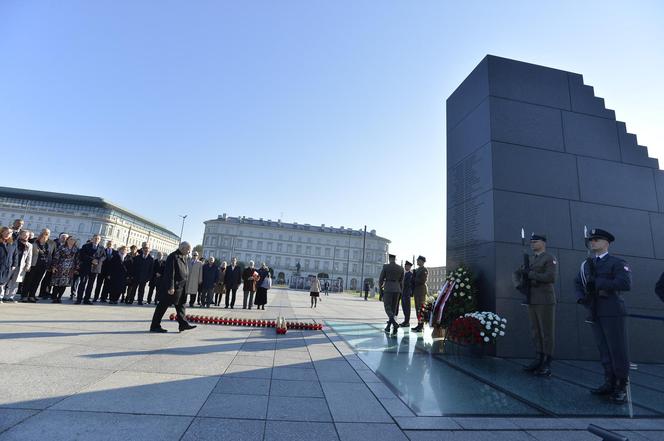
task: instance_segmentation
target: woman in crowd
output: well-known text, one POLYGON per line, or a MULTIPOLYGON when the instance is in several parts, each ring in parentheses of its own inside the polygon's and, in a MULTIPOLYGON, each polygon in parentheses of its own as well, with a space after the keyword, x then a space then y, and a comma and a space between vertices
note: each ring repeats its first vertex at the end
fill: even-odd
POLYGON ((0 230, 0 304, 3 303, 4 295, 8 284, 17 264, 18 254, 12 236, 12 230, 7 227, 2 227, 0 230))
POLYGON ((67 287, 71 286, 74 278, 78 271, 78 261, 77 256, 78 248, 76 245, 76 238, 69 236, 64 245, 61 245, 54 253, 52 261, 52 270, 51 285, 53 286, 52 293, 52 303, 61 303, 61 299, 67 287))
MULTIPOLYGON (((29 241, 30 233, 28 230, 20 230, 16 243, 17 255, 17 265, 11 277, 5 293, 5 301, 17 303, 17 301, 15 297, 19 290, 20 285, 24 291, 24 288, 23 283, 32 266, 32 245, 29 241)), ((22 290, 20 295, 24 296, 26 294, 22 290)))
POLYGON ((222 261, 219 270, 219 274, 218 281, 215 287, 215 297, 214 302, 215 306, 220 306, 221 299, 222 299, 225 287, 225 282, 224 284, 225 279, 227 263, 226 261, 222 261))
POLYGON ((311 307, 313 308, 317 306, 318 298, 319 298, 321 289, 320 282, 317 276, 314 276, 314 277, 311 282, 310 294, 311 300, 311 307))
POLYGON ((264 310, 264 307, 267 302, 267 292, 271 287, 271 279, 269 269, 265 262, 263 262, 260 269, 258 271, 259 278, 257 284, 257 289, 255 303, 258 309, 264 310))
POLYGON ((54 250, 53 242, 49 240, 50 234, 50 230, 44 229, 34 241, 32 245, 32 266, 28 274, 24 283, 25 299, 24 301, 30 303, 37 303, 36 294, 44 276, 51 263, 54 250))
POLYGON ((118 248, 116 252, 114 252, 110 262, 109 279, 110 277, 110 287, 109 304, 118 305, 118 300, 127 288, 129 273, 129 266, 132 262, 127 253, 127 247, 123 245, 118 248))

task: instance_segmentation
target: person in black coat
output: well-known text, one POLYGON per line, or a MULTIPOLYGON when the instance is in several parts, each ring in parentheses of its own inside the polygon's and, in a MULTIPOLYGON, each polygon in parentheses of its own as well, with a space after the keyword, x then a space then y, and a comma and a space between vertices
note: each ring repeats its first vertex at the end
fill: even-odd
MULTIPOLYGON (((147 301, 148 304, 151 304, 154 291, 157 289, 160 283, 161 277, 164 271, 165 260, 163 257, 163 253, 158 252, 156 258, 153 263, 152 275, 150 280, 147 301)), ((155 304, 156 302, 156 296, 155 298, 155 304)))
POLYGON ((240 269, 237 265, 237 260, 234 256, 231 261, 231 265, 227 267, 225 274, 224 281, 226 291, 225 308, 229 308, 229 298, 232 293, 232 297, 230 300, 230 307, 232 310, 236 299, 236 294, 241 282, 242 278, 242 273, 240 269))
POLYGON ((108 264, 110 304, 117 304, 120 297, 125 290, 127 285, 128 273, 127 263, 129 262, 126 246, 121 246, 114 252, 110 261, 106 265, 108 264))
POLYGON ((155 310, 150 328, 150 332, 164 333, 168 330, 161 328, 161 321, 169 306, 173 305, 175 308, 180 332, 197 327, 188 323, 185 318, 185 305, 187 298, 185 290, 189 271, 187 257, 191 250, 191 245, 187 242, 182 242, 177 250, 171 253, 166 260, 164 270, 159 288, 157 293, 158 303, 155 310))
POLYGON ((133 260, 133 272, 134 282, 137 286, 138 298, 138 305, 143 305, 143 301, 144 297, 146 284, 149 282, 152 277, 154 263, 154 259, 150 254, 150 249, 148 243, 143 241, 141 252, 133 260))
POLYGON ((409 321, 410 317, 411 309, 411 301, 413 289, 413 274, 411 270, 412 266, 412 262, 406 261, 404 266, 405 270, 403 281, 403 289, 401 299, 401 304, 404 316, 404 321, 398 326, 403 327, 409 327, 410 325, 409 321))
POLYGON ((79 282, 77 290, 76 304, 81 304, 82 300, 85 304, 93 304, 90 300, 93 287, 98 274, 97 270, 100 261, 104 255, 103 249, 100 244, 101 238, 100 234, 95 234, 90 241, 81 247, 78 254, 79 264, 79 282))

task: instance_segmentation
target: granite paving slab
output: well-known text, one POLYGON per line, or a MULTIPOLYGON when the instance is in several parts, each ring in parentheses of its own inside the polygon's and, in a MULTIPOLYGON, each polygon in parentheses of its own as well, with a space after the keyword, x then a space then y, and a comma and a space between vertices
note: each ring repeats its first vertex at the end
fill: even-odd
POLYGON ((267 421, 265 429, 265 441, 339 441, 334 424, 330 423, 316 422, 307 422, 299 421, 295 422, 287 421, 267 421))
POLYGON ((264 436, 264 422, 259 420, 233 419, 211 418, 204 418, 196 417, 180 441, 262 441, 264 436))
POLYGON ((268 396, 241 394, 224 394, 214 393, 210 395, 197 416, 204 417, 235 418, 265 420, 267 411, 268 396))
POLYGON ((310 421, 327 422, 332 420, 326 401, 322 398, 298 397, 292 397, 270 396, 267 418, 271 420, 306 421, 310 421))

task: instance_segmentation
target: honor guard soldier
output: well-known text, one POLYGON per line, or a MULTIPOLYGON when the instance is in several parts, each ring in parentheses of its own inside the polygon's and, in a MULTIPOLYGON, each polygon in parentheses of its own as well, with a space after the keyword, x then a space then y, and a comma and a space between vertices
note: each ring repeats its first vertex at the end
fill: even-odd
POLYGON ((401 301, 402 310, 404 315, 404 321, 399 325, 402 327, 410 327, 409 319, 410 320, 411 305, 411 301, 413 288, 413 273, 411 272, 412 262, 406 261, 404 266, 405 268, 401 301))
POLYGON ((523 369, 528 372, 532 372, 539 376, 551 376, 551 362, 554 350, 556 298, 554 288, 556 273, 557 262, 553 255, 546 252, 546 235, 532 233, 530 240, 530 248, 534 254, 529 257, 529 263, 527 268, 522 267, 514 273, 515 281, 529 284, 529 300, 527 305, 532 337, 536 350, 537 355, 534 361, 523 369))
POLYGON ((390 332, 390 327, 392 327, 392 335, 396 335, 399 327, 399 325, 394 318, 399 298, 403 288, 404 269, 400 265, 396 264, 396 256, 390 253, 389 258, 389 263, 383 265, 378 284, 380 289, 383 293, 383 302, 385 311, 388 317, 388 321, 385 330, 386 334, 390 332))
POLYGON ((625 261, 608 253, 609 246, 615 239, 613 235, 607 231, 599 229, 592 229, 588 238, 588 244, 591 254, 582 264, 575 282, 575 289, 578 303, 583 305, 589 310, 594 337, 598 348, 605 375, 605 382, 597 388, 590 390, 592 394, 609 396, 611 401, 620 404, 627 402, 627 392, 629 368, 626 328, 626 309, 621 292, 631 290, 631 275, 629 267, 625 261))
POLYGON ((419 255, 416 262, 418 266, 414 273, 413 280, 413 296, 415 300, 416 316, 417 316, 418 324, 415 328, 411 328, 412 331, 417 332, 422 332, 423 328, 422 307, 425 303, 428 289, 426 284, 428 279, 428 269, 423 265, 426 261, 425 257, 419 255))

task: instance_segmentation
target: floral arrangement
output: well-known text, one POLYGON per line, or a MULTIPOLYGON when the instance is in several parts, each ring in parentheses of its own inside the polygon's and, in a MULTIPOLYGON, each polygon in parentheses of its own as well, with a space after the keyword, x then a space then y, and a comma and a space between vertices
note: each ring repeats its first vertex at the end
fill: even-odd
POLYGON ((507 324, 507 319, 501 317, 495 313, 487 311, 476 312, 465 314, 465 317, 471 317, 476 318, 485 329, 479 334, 482 336, 485 343, 495 342, 498 336, 504 336, 507 324))

